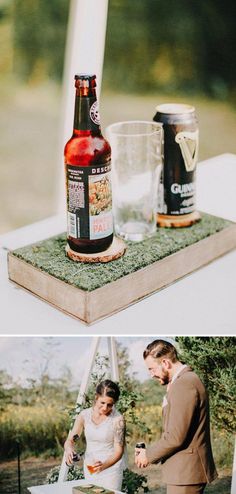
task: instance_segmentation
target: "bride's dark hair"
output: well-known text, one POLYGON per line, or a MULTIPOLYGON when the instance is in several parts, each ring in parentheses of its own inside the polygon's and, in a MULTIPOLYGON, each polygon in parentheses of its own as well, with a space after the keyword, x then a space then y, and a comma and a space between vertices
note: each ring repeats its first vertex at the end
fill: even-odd
POLYGON ((116 402, 118 401, 120 394, 120 390, 118 384, 108 379, 106 379, 98 384, 96 388, 96 394, 100 396, 105 396, 103 395, 110 397, 116 402))

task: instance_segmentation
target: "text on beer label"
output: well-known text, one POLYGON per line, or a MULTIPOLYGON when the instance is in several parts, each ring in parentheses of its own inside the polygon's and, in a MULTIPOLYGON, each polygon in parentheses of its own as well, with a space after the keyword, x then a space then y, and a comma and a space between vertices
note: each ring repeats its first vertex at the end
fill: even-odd
POLYGON ((190 183, 183 184, 173 183, 171 186, 171 192, 175 194, 181 194, 182 196, 186 196, 193 193, 195 190, 195 184, 194 182, 190 182, 190 183))

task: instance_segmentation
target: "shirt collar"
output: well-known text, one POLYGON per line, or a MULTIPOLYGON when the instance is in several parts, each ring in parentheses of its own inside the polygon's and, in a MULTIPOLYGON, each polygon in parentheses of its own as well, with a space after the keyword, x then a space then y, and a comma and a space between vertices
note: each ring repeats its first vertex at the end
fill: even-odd
POLYGON ((181 366, 176 372, 173 376, 171 380, 171 384, 174 382, 182 370, 188 366, 185 364, 181 366))

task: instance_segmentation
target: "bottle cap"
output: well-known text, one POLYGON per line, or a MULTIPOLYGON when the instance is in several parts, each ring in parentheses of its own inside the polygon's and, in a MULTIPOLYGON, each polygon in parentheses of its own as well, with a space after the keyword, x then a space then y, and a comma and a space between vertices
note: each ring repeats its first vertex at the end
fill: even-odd
POLYGON ((95 88, 96 86, 96 75, 90 74, 75 74, 74 78, 75 80, 75 87, 79 89, 82 88, 95 88))
POLYGON ((92 80, 96 79, 96 75, 92 74, 75 74, 74 79, 77 80, 92 80))

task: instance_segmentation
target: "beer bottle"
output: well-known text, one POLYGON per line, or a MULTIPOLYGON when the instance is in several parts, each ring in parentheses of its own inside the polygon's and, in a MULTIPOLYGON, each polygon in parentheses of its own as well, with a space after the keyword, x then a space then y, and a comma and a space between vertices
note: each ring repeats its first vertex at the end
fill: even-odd
POLYGON ((64 151, 65 161, 67 204, 67 239, 69 246, 73 251, 87 254, 105 251, 113 241, 112 197, 111 184, 111 149, 109 143, 102 137, 96 94, 96 75, 79 74, 75 76, 75 86, 76 90, 73 135, 67 143, 64 151))

